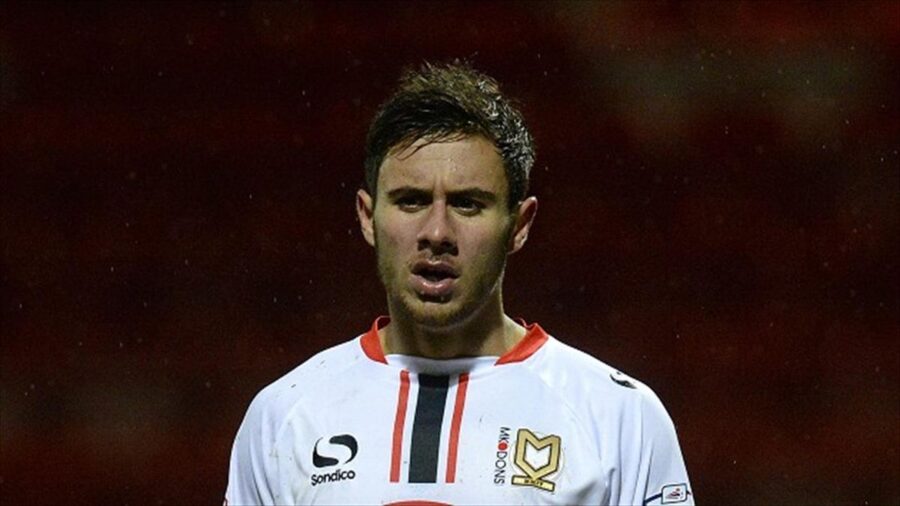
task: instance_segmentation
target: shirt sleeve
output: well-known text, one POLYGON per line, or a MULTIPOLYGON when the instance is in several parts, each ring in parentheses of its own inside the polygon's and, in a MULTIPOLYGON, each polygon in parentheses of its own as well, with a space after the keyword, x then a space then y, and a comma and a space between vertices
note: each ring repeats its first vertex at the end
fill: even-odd
POLYGON ((269 456, 273 449, 271 431, 266 422, 259 396, 251 404, 237 434, 232 449, 229 468, 229 475, 224 504, 228 506, 265 505, 275 504, 271 478, 273 470, 268 468, 271 460, 269 456))
POLYGON ((693 494, 673 423, 662 404, 653 392, 648 389, 647 394, 642 400, 639 427, 639 434, 634 435, 639 440, 634 452, 629 456, 623 466, 621 503, 646 506, 673 504, 682 506, 695 504, 693 494))

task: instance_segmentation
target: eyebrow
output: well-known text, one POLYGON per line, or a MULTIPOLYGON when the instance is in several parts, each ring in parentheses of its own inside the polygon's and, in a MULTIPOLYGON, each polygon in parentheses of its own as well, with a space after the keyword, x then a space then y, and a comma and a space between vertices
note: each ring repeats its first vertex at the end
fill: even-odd
MULTIPOLYGON (((493 203, 497 201, 497 197, 494 193, 475 187, 471 187, 447 192, 448 196, 453 197, 467 197, 474 198, 488 202, 493 203)), ((427 195, 431 193, 430 191, 409 186, 405 186, 388 191, 387 195, 389 199, 393 200, 401 196, 414 195, 427 195)))

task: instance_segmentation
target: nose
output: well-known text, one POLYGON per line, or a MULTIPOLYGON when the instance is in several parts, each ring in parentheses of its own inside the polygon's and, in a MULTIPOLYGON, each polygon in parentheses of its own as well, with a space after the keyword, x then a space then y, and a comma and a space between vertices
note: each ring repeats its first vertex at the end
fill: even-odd
POLYGON ((419 250, 430 249, 434 255, 448 254, 455 255, 458 253, 457 244, 454 226, 448 213, 448 209, 445 203, 439 201, 435 201, 430 208, 420 229, 417 238, 419 250))

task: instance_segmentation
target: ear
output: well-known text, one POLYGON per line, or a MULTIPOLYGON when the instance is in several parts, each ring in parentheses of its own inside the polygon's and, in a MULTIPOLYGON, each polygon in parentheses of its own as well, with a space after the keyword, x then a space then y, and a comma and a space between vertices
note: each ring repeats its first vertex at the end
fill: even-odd
POLYGON ((520 250, 524 245, 527 240, 529 232, 537 212, 538 204, 536 197, 531 196, 520 203, 515 213, 515 224, 508 248, 508 254, 512 254, 520 250))
POLYGON ((374 213, 373 198, 364 190, 360 189, 356 195, 356 209, 362 234, 367 243, 374 247, 375 246, 373 223, 374 213))

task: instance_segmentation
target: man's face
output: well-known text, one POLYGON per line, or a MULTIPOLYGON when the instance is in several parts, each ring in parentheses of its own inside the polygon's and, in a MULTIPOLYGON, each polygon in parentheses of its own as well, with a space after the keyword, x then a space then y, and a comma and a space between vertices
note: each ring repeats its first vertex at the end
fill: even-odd
POLYGON ((364 236, 376 249, 379 273, 393 310, 421 325, 432 327, 444 327, 462 322, 473 315, 493 297, 499 297, 506 256, 519 248, 524 241, 536 202, 530 199, 512 211, 508 207, 508 186, 502 160, 493 144, 481 136, 471 136, 456 140, 430 143, 420 140, 405 150, 390 152, 382 164, 378 179, 376 205, 365 191, 360 191, 357 204, 364 236), (522 215, 522 207, 531 209, 522 215))

